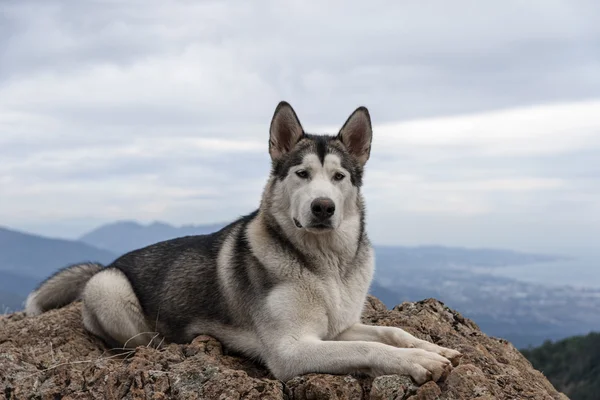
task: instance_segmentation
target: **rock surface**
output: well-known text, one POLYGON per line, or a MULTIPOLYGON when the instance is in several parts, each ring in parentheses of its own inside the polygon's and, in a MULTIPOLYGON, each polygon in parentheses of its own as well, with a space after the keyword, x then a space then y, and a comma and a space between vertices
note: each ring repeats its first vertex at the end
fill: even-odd
POLYGON ((404 303, 389 311, 377 298, 369 297, 363 318, 364 323, 401 327, 416 336, 463 352, 461 364, 452 371, 444 382, 429 382, 418 388, 409 377, 392 375, 374 378, 311 374, 298 377, 284 383, 273 379, 264 368, 246 359, 227 354, 217 340, 207 336, 198 337, 188 345, 169 345, 159 350, 141 347, 129 353, 117 354, 106 349, 103 344, 85 331, 81 322, 80 305, 75 304, 28 319, 21 313, 0 317, 0 398, 13 399, 171 399, 367 399, 388 400, 479 399, 565 399, 510 343, 485 336, 473 322, 432 299, 416 303, 404 303))

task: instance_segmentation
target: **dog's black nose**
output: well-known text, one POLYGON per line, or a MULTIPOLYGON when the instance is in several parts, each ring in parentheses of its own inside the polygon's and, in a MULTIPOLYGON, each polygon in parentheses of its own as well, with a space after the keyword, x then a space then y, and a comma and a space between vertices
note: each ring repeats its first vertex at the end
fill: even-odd
POLYGON ((313 214, 319 221, 323 221, 329 218, 334 214, 335 210, 335 206, 334 202, 330 199, 325 197, 319 197, 312 201, 311 205, 311 209, 313 214))

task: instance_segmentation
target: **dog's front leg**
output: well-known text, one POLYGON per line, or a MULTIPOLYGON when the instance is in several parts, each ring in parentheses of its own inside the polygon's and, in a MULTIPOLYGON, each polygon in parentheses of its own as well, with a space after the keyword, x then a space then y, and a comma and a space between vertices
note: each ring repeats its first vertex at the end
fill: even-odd
POLYGON ((401 348, 416 348, 421 349, 438 354, 450 360, 455 367, 462 356, 458 351, 439 346, 435 344, 415 337, 409 333, 399 328, 394 327, 374 326, 357 323, 344 331, 336 337, 336 340, 349 341, 363 341, 378 342, 401 348))
POLYGON ((451 362, 441 355, 421 349, 413 348, 399 348, 373 341, 349 341, 325 340, 329 327, 329 319, 325 308, 318 297, 296 286, 282 286, 273 290, 266 302, 256 325, 262 346, 260 356, 276 378, 285 381, 299 375, 314 373, 346 374, 360 372, 374 376, 391 374, 410 375, 420 384, 431 379, 438 380, 451 369, 451 362))
POLYGON ((309 373, 348 374, 360 372, 373 376, 394 374, 411 376, 417 383, 422 384, 430 379, 436 381, 447 374, 451 368, 451 364, 449 360, 435 353, 415 348, 398 348, 375 342, 353 341, 325 341, 309 336, 296 337, 295 335, 285 335, 270 349, 268 357, 264 357, 270 370, 276 378, 285 381, 297 376, 309 373))

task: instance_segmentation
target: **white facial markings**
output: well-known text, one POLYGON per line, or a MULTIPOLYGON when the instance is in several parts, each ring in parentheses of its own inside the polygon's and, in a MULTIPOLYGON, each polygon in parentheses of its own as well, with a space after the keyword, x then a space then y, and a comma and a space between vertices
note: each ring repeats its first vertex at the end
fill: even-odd
POLYGON ((324 161, 324 170, 326 170, 330 179, 334 177, 337 172, 341 173, 347 177, 350 172, 344 169, 341 164, 341 160, 339 156, 335 154, 326 154, 324 161))

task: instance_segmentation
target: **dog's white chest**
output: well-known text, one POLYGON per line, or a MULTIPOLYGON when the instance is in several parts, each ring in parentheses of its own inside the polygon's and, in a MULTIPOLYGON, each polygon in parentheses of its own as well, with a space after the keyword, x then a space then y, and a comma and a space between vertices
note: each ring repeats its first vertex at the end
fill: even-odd
POLYGON ((324 290, 328 322, 327 339, 332 339, 355 323, 359 322, 364 304, 366 289, 363 285, 343 285, 333 279, 324 282, 324 290))
POLYGON ((367 256, 364 264, 358 264, 348 268, 341 268, 341 270, 353 271, 345 277, 334 275, 321 280, 321 291, 327 315, 328 324, 327 328, 326 339, 332 339, 354 324, 359 323, 368 290, 374 271, 374 260, 372 250, 367 256))

